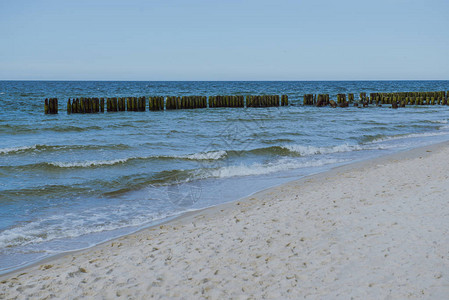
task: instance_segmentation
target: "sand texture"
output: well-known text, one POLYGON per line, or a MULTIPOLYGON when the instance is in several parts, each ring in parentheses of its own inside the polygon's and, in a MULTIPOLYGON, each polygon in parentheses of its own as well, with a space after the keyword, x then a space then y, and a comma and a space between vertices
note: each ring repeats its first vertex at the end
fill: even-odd
POLYGON ((70 254, 3 276, 0 280, 0 299, 55 298, 71 299, 82 298, 109 299, 118 297, 138 299, 157 298, 210 299, 284 298, 337 299, 449 299, 449 144, 445 143, 339 168, 264 191, 242 200, 202 211, 155 228, 151 228, 83 251, 70 254))

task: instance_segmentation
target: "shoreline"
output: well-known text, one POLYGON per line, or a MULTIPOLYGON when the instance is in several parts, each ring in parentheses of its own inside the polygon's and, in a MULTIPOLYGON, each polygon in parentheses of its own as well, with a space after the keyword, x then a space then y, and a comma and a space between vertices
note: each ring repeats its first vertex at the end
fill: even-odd
MULTIPOLYGON (((280 200, 272 198, 283 198, 279 195, 285 194, 285 190, 293 190, 299 187, 307 187, 317 182, 326 181, 331 178, 336 178, 347 175, 347 173, 355 172, 362 173, 380 167, 377 165, 386 166, 401 163, 405 164, 411 160, 420 159, 428 159, 449 148, 449 141, 434 144, 409 150, 347 164, 333 168, 327 171, 314 174, 257 192, 247 197, 222 204, 190 212, 185 213, 172 219, 153 226, 141 229, 133 233, 111 240, 104 242, 89 248, 61 253, 36 262, 4 274, 0 275, 0 282, 2 285, 11 280, 17 278, 30 274, 37 277, 44 270, 54 271, 53 267, 46 269, 45 265, 54 264, 67 265, 71 259, 73 261, 82 257, 90 257, 93 253, 105 251, 106 247, 116 249, 115 246, 124 243, 133 243, 137 240, 150 237, 152 239, 159 235, 176 231, 183 231, 183 229, 178 230, 173 228, 187 228, 196 227, 197 223, 206 222, 202 220, 213 220, 230 221, 227 217, 236 216, 235 213, 242 214, 241 211, 247 211, 259 209, 269 201, 272 205, 280 200)), ((83 272, 86 268, 80 266, 79 273, 83 274, 88 272, 83 272)), ((208 232, 212 232, 215 227, 210 227, 208 232)), ((4 292, 3 287, 0 291, 0 296, 4 292)), ((239 219, 237 223, 243 221, 243 219, 239 219)))
MULTIPOLYGON (((309 178, 313 178, 325 174, 331 175, 335 172, 354 169, 366 164, 372 163, 373 165, 377 161, 391 158, 392 159, 399 159, 404 154, 406 154, 408 159, 418 154, 412 153, 417 151, 421 154, 421 150, 429 150, 437 148, 447 145, 449 148, 449 141, 445 141, 425 146, 397 152, 349 163, 334 167, 328 170, 312 174, 290 181, 261 190, 244 197, 227 202, 196 210, 182 213, 160 223, 139 229, 131 233, 104 241, 96 245, 80 249, 67 251, 53 255, 29 264, 7 272, 0 275, 0 280, 16 273, 19 273, 23 270, 34 267, 67 255, 72 255, 90 250, 96 247, 100 247, 105 244, 110 243, 125 237, 134 235, 160 226, 169 224, 173 222, 182 221, 182 219, 192 217, 205 211, 217 209, 229 206, 236 202, 249 200, 249 198, 282 186, 295 183, 305 181, 309 178)), ((429 154, 423 153, 424 155, 429 154)))
MULTIPOLYGON (((325 174, 334 170, 347 167, 350 168, 356 168, 359 164, 363 164, 370 161, 378 159, 387 158, 401 153, 405 153, 422 148, 425 148, 435 146, 446 143, 446 142, 439 142, 434 144, 402 151, 376 156, 373 158, 363 159, 359 159, 353 162, 345 163, 342 165, 336 166, 324 171, 319 172, 306 175, 302 177, 263 189, 252 193, 244 197, 207 207, 191 211, 183 212, 175 216, 172 216, 161 222, 156 221, 156 224, 143 227, 130 233, 106 240, 92 246, 78 249, 61 252, 26 264, 22 266, 11 268, 11 270, 4 273, 0 273, 0 281, 7 277, 11 276, 24 270, 47 263, 67 255, 73 255, 84 252, 125 237, 140 233, 140 232, 156 228, 162 225, 166 225, 191 216, 202 213, 203 211, 217 209, 221 207, 225 207, 239 201, 244 201, 254 196, 279 187, 285 185, 306 179, 310 177, 318 176, 321 174, 325 174)), ((449 145, 449 141, 447 141, 448 145, 449 145)))

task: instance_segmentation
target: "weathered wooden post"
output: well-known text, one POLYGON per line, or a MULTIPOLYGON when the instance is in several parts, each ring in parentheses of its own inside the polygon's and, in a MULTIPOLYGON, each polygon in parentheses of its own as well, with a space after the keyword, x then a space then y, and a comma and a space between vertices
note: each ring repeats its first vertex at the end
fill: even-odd
POLYGON ((52 114, 54 113, 54 100, 55 99, 51 98, 49 100, 49 113, 52 114))
POLYGON ((90 113, 94 113, 96 112, 95 109, 95 99, 93 98, 89 98, 90 113))
POLYGON ((141 97, 138 97, 137 100, 137 111, 141 112, 142 110, 142 104, 141 97))
POLYGON ((93 102, 94 99, 92 98, 88 98, 88 113, 93 113, 94 111, 94 102, 93 104, 94 100, 93 102))
POLYGON ((122 97, 118 97, 118 101, 117 99, 118 103, 118 111, 122 111, 122 100, 123 98, 122 97))
POLYGON ((150 111, 154 111, 155 109, 154 97, 150 96, 148 97, 149 101, 149 109, 150 111))
POLYGON ((173 108, 172 101, 172 97, 168 96, 167 98, 166 96, 166 110, 172 110, 173 108))
POLYGON ((85 101, 84 97, 80 97, 80 113, 85 113, 85 101))
POLYGON ((75 113, 79 113, 80 109, 79 98, 77 98, 73 100, 72 105, 72 111, 75 113))
POLYGON ((72 115, 74 113, 76 113, 76 100, 74 97, 73 99, 69 98, 69 99, 71 106, 70 108, 71 110, 72 115))
POLYGON ((209 108, 213 108, 213 100, 214 96, 209 96, 208 99, 208 104, 209 108))
POLYGON ((67 114, 71 114, 72 112, 72 107, 70 97, 67 102, 67 114))
POLYGON ((348 95, 348 99, 349 103, 353 103, 354 101, 354 94, 353 93, 349 93, 348 95))
POLYGON ((49 114, 49 102, 47 97, 44 101, 44 110, 45 114, 49 114))

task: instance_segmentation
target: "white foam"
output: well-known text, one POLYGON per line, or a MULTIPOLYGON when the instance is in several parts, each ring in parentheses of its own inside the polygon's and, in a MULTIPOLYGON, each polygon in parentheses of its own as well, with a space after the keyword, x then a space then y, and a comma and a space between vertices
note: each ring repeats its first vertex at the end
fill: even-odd
POLYGON ((4 154, 18 152, 31 149, 36 149, 37 147, 37 145, 33 145, 31 146, 22 146, 6 148, 0 148, 0 154, 4 154))
POLYGON ((293 145, 286 145, 282 147, 290 151, 298 153, 302 156, 309 156, 319 154, 327 154, 343 152, 347 152, 363 150, 365 149, 361 146, 359 145, 341 144, 343 145, 339 145, 330 147, 317 147, 313 146, 293 145))
POLYGON ((447 124, 448 122, 448 120, 446 119, 442 120, 435 120, 430 122, 435 123, 447 124))
POLYGON ((91 167, 107 165, 113 165, 126 162, 133 159, 140 159, 163 158, 175 158, 195 160, 217 160, 221 159, 227 155, 227 151, 212 151, 210 152, 201 152, 192 154, 184 155, 162 156, 158 156, 132 157, 119 159, 107 160, 89 161, 67 162, 50 162, 49 164, 59 167, 63 168, 86 167, 91 167))
POLYGON ((284 171, 294 169, 309 167, 317 167, 330 164, 334 164, 343 162, 346 160, 332 159, 324 159, 305 161, 300 161, 289 159, 282 159, 278 161, 273 163, 265 164, 256 163, 251 165, 246 165, 228 166, 212 170, 203 170, 203 173, 201 177, 206 178, 204 177, 225 178, 239 176, 248 176, 261 175, 284 171))
POLYGON ((119 229, 126 227, 135 227, 142 226, 147 223, 174 216, 180 213, 175 211, 161 211, 129 216, 130 210, 125 207, 118 206, 116 210, 108 211, 101 211, 97 208, 94 213, 86 210, 82 216, 74 213, 69 213, 52 216, 46 218, 23 224, 13 228, 5 230, 0 233, 0 248, 23 246, 48 242, 59 239, 75 238, 89 234, 99 233, 119 229), (124 217, 120 214, 129 214, 124 217), (114 213, 114 211, 121 212, 123 213, 114 213), (119 220, 114 222, 111 220, 119 220))
MULTIPOLYGON (((437 136, 448 135, 449 133, 449 132, 445 131, 440 131, 436 132, 431 132, 417 133, 394 136, 391 136, 379 138, 372 141, 369 143, 377 143, 387 141, 403 139, 409 138, 413 138, 432 137, 437 136)), ((449 126, 443 126, 439 128, 442 129, 448 129, 449 127, 449 126)))
POLYGON ((227 152, 223 150, 218 151, 202 152, 187 155, 179 156, 176 157, 182 158, 196 160, 218 160, 224 158, 227 154, 227 152))
POLYGON ((95 161, 91 161, 73 162, 52 162, 48 164, 63 168, 84 167, 90 167, 106 165, 112 165, 120 163, 124 163, 130 159, 128 158, 124 159, 104 160, 95 161))

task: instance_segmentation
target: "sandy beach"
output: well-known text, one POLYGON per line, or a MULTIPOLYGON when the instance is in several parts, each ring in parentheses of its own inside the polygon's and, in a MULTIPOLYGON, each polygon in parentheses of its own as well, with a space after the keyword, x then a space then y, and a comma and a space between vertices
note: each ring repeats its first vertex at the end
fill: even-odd
POLYGON ((84 298, 107 299, 119 297, 136 299, 157 298, 209 299, 242 298, 381 299, 448 299, 449 293, 449 142, 337 168, 329 172, 319 174, 263 191, 241 200, 194 213, 157 227, 148 229, 83 251, 71 253, 0 277, 0 299, 52 298, 71 299, 84 298))

